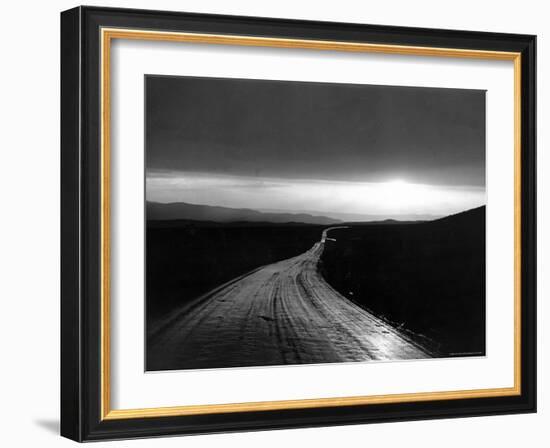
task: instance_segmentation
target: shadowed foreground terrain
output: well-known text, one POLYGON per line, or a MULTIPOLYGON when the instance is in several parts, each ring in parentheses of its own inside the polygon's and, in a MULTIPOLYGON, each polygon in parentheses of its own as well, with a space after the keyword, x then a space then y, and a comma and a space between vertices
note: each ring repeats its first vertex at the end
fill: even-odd
POLYGON ((178 220, 149 221, 147 233, 147 370, 160 370, 427 358, 431 357, 480 355, 485 353, 485 207, 433 221, 406 223, 394 221, 326 226, 320 225, 256 223, 221 223, 178 220))
POLYGON ((333 234, 337 241, 327 246, 322 257, 322 272, 328 283, 343 295, 404 331, 410 331, 425 336, 421 341, 442 356, 481 355, 485 353, 485 207, 481 207, 434 221, 424 223, 355 225, 345 229, 335 230, 333 234))
POLYGON ((416 359, 430 357, 428 352, 395 329, 340 295, 325 282, 318 270, 319 260, 326 242, 328 229, 322 232, 321 240, 303 254, 258 269, 247 275, 227 283, 181 308, 152 331, 149 337, 147 364, 147 370, 159 370, 340 362, 376 360, 416 359))

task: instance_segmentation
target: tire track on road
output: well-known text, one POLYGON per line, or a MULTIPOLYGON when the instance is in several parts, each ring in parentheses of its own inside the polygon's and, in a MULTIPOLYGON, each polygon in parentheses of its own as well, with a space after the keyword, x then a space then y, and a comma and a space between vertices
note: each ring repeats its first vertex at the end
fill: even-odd
POLYGON ((324 230, 319 241, 309 250, 298 256, 256 269, 219 287, 179 310, 151 332, 153 337, 148 338, 147 355, 147 370, 162 370, 315 363, 343 362, 377 360, 417 359, 432 357, 428 351, 391 326, 341 295, 326 282, 319 271, 319 263, 329 231, 342 227, 334 227, 324 230))

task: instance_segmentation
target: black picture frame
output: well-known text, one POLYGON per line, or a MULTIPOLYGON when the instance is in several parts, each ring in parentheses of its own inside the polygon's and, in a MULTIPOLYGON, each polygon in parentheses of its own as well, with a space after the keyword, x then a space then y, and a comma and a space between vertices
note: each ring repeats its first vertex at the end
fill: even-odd
POLYGON ((290 20, 92 7, 78 7, 61 13, 61 435, 79 441, 306 427, 536 412, 536 40, 536 36, 526 35, 290 20), (172 416, 108 419, 102 418, 101 279, 101 201, 100 100, 101 96, 100 31, 103 27, 309 40, 382 44, 520 53, 521 57, 521 186, 521 298, 520 302, 521 324, 520 393, 512 396, 487 397, 392 403, 172 416))

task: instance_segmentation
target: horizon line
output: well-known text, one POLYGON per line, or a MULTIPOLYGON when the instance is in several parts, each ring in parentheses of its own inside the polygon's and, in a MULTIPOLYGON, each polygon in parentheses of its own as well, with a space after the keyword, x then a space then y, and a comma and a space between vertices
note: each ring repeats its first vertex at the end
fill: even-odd
MULTIPOLYGON (((201 204, 182 201, 168 202, 155 201, 146 199, 145 203, 151 203, 164 205, 179 204, 183 204, 193 206, 234 210, 243 210, 252 211, 261 214, 267 214, 282 215, 286 214, 293 215, 306 215, 315 218, 323 218, 330 219, 344 223, 378 222, 388 220, 401 221, 395 217, 409 218, 402 221, 407 221, 429 222, 488 206, 486 203, 473 207, 456 211, 446 214, 416 213, 370 214, 304 210, 300 211, 291 209, 285 210, 270 211, 267 209, 259 209, 247 207, 230 207, 219 205, 201 204), (365 219, 346 219, 338 218, 329 215, 346 215, 367 218, 365 219), (417 217, 431 217, 427 219, 418 218, 414 219, 415 215, 417 217)), ((257 223, 262 222, 284 224, 280 222, 266 221, 235 220, 223 221, 202 220, 182 218, 175 218, 171 219, 145 219, 148 221, 179 221, 183 220, 196 221, 226 223, 239 223, 246 222, 257 223)), ((302 223, 299 221, 288 221, 288 223, 302 223)))

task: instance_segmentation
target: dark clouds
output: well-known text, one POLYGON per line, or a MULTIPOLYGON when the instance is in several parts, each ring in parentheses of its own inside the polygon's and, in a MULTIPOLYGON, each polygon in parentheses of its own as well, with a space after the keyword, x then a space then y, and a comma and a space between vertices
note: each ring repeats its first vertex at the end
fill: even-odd
POLYGON ((485 186, 485 91, 474 90, 420 88, 228 79, 148 76, 146 80, 146 148, 147 168, 203 172, 244 176, 376 182, 398 177, 413 182, 432 184, 485 186))

